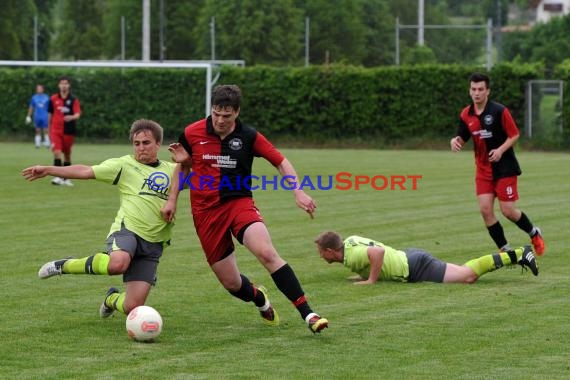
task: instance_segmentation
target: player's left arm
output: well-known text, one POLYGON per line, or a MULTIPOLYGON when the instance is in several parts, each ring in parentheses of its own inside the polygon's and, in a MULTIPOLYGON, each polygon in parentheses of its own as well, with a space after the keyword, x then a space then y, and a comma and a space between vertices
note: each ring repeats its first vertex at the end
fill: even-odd
POLYGON ((288 183, 292 188, 297 206, 309 214, 311 218, 314 218, 314 213, 316 210, 316 203, 311 197, 302 190, 297 188, 300 182, 295 169, 288 159, 281 154, 262 134, 258 132, 253 145, 253 151, 254 155, 262 157, 269 161, 278 171, 283 178, 285 178, 288 183))
POLYGON ((311 218, 314 218, 314 213, 316 210, 316 204, 314 200, 307 194, 302 190, 297 188, 300 182, 298 178, 297 174, 293 166, 287 158, 284 158, 282 162, 276 167, 281 176, 286 179, 289 184, 293 186, 294 185, 293 193, 294 193, 297 206, 302 209, 309 214, 311 218))
POLYGON ((502 145, 497 148, 490 151, 489 154, 489 162, 497 162, 501 159, 504 152, 514 146, 520 135, 518 129, 514 120, 512 116, 507 108, 505 108, 502 113, 501 124, 507 135, 507 138, 502 145))
POLYGON ((356 285, 362 285, 373 284, 377 282, 380 274, 383 263, 385 251, 384 247, 373 246, 367 247, 367 253, 370 263, 370 271, 368 279, 364 281, 355 282, 356 285))
POLYGON ((81 109, 79 100, 75 99, 74 99, 72 107, 73 114, 64 116, 64 121, 68 122, 69 121, 78 120, 81 116, 81 109))

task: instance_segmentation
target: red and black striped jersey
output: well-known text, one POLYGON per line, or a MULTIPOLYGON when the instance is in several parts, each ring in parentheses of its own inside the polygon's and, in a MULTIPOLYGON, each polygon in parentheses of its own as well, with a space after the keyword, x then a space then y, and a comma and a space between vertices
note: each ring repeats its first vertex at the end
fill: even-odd
POLYGON ((235 130, 222 140, 214 131, 210 116, 187 126, 179 138, 179 141, 192 158, 192 167, 190 193, 192 212, 201 211, 217 205, 229 199, 243 197, 252 197, 251 186, 253 157, 263 157, 274 166, 280 165, 285 158, 260 132, 236 119, 235 130))
POLYGON ((505 151, 498 162, 491 163, 489 160, 489 152, 501 146, 507 139, 518 135, 519 131, 513 118, 508 108, 497 102, 489 101, 486 105, 484 111, 479 115, 476 114, 473 104, 464 108, 460 115, 459 125, 457 135, 462 138, 466 143, 472 135, 474 144, 475 160, 478 174, 483 175, 491 179, 496 179, 513 176, 517 176, 521 174, 521 170, 512 147, 505 151))
POLYGON ((51 96, 48 111, 52 116, 50 128, 55 132, 63 131, 64 134, 72 135, 76 135, 76 120, 68 121, 64 121, 64 116, 73 115, 77 113, 81 113, 80 101, 70 93, 66 98, 62 98, 60 94, 58 93, 51 96))

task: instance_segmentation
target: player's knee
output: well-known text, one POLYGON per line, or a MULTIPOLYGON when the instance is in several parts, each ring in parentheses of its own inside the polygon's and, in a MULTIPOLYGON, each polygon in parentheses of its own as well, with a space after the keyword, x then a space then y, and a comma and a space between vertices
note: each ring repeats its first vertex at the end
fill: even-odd
POLYGON ((110 260, 108 266, 108 271, 109 275, 114 275, 121 274, 125 273, 128 268, 129 264, 130 263, 119 260, 110 260))
POLYGON ((271 247, 255 255, 259 262, 267 269, 272 273, 273 272, 284 265, 285 261, 281 258, 275 248, 271 247))
POLYGON ((481 205, 480 208, 480 212, 484 219, 485 218, 490 218, 494 217, 494 211, 492 206, 485 205, 481 205))
POLYGON ((501 208, 501 211, 503 215, 507 218, 512 221, 514 221, 519 220, 517 219, 521 217, 518 214, 516 209, 508 207, 504 207, 506 208, 501 208))

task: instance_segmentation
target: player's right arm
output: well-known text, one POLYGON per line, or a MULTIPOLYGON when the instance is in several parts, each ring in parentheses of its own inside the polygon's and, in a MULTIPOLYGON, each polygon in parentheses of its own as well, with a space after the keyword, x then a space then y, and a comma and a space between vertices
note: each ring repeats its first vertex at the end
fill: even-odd
POLYGON ((453 152, 457 152, 461 150, 461 149, 465 143, 465 142, 460 136, 456 136, 452 138, 450 142, 451 149, 453 152))
POLYGON ((51 130, 52 126, 52 122, 53 114, 54 110, 53 103, 50 98, 48 109, 48 122, 47 127, 48 125, 48 130, 51 130))
POLYGON ((36 165, 22 170, 21 174, 27 180, 32 181, 49 175, 58 177, 62 177, 70 179, 95 179, 95 175, 91 166, 81 165, 75 165, 60 167, 62 166, 46 166, 36 165))
POLYGON ((367 248, 367 255, 369 259, 370 263, 370 270, 369 275, 367 280, 355 282, 356 285, 360 285, 373 284, 377 282, 380 274, 383 263, 385 251, 384 247, 376 246, 371 246, 367 248))
POLYGON ((29 105, 27 115, 25 120, 26 124, 30 124, 32 122, 32 118, 31 117, 34 109, 32 105, 30 103, 30 107, 29 105))
POLYGON ((460 151, 463 146, 468 140, 470 137, 470 132, 468 127, 460 115, 459 121, 459 125, 457 131, 456 136, 450 140, 450 145, 452 152, 456 152, 460 151))

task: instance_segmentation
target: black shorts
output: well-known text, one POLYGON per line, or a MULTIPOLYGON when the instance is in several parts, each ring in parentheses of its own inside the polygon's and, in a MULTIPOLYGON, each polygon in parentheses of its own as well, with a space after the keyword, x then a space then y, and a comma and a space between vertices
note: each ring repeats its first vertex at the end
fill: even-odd
POLYGON ((156 282, 157 268, 164 249, 164 244, 149 242, 139 236, 133 232, 127 229, 122 225, 121 230, 114 232, 108 237, 106 242, 107 246, 107 251, 110 255, 111 251, 122 250, 128 252, 131 257, 131 262, 127 270, 123 275, 123 282, 138 281, 144 281, 154 286, 156 282))
POLYGON ((444 278, 446 267, 446 263, 434 257, 429 253, 421 249, 413 248, 409 248, 405 250, 405 252, 408 259, 409 273, 408 282, 412 283, 415 282, 425 282, 423 281, 442 283, 444 278))

